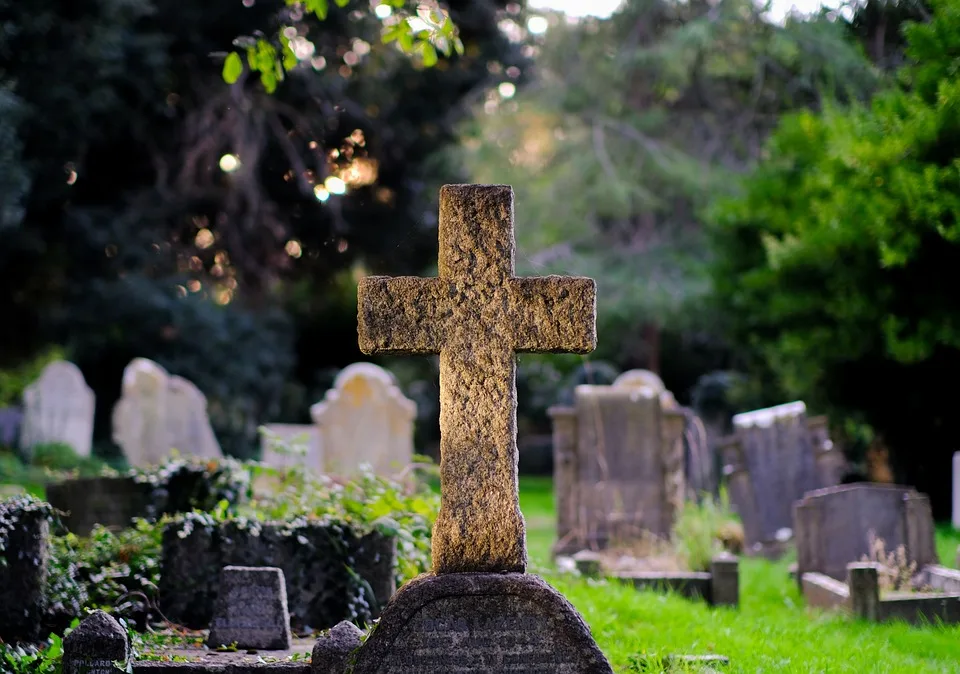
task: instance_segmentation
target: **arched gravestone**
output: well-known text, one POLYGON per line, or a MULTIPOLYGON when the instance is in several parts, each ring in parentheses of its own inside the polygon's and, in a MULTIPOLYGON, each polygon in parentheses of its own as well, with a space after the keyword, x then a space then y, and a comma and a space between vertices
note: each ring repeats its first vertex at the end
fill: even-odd
POLYGON ((20 428, 20 447, 27 450, 37 445, 49 443, 62 443, 70 446, 79 456, 90 456, 93 434, 95 395, 85 381, 80 369, 72 363, 65 361, 53 361, 45 367, 39 379, 28 386, 23 393, 24 410, 20 428))
POLYGON ((164 461, 175 448, 183 456, 194 456, 207 459, 217 459, 223 456, 207 416, 207 400, 195 385, 182 377, 169 375, 159 364, 144 358, 136 358, 124 369, 120 399, 113 410, 113 439, 120 446, 130 465, 135 467, 156 465, 164 461))
POLYGON ((416 416, 416 404, 404 396, 389 372, 374 364, 361 362, 349 365, 338 374, 331 389, 326 394, 324 400, 311 406, 311 417, 317 427, 325 472, 348 478, 356 475, 362 464, 368 464, 376 475, 394 475, 405 469, 412 462, 414 421, 416 416))
POLYGON ((358 287, 359 341, 364 353, 440 353, 441 510, 433 531, 433 573, 410 582, 391 599, 377 626, 357 654, 353 674, 485 672, 541 672, 553 674, 613 674, 576 610, 542 580, 527 575, 524 524, 518 501, 516 429, 516 352, 589 352, 595 348, 595 285, 591 278, 514 277, 513 194, 509 186, 447 185, 440 190, 439 278, 375 277, 362 278, 358 287))

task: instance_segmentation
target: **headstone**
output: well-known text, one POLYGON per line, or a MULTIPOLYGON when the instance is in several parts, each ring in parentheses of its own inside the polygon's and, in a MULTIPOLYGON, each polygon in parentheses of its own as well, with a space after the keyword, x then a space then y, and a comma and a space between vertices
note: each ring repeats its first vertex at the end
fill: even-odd
POLYGON ((311 665, 311 674, 343 674, 346 670, 351 654, 360 647, 363 633, 356 625, 347 621, 342 621, 318 638, 312 650, 311 665))
POLYGON ((311 406, 311 417, 318 428, 326 473, 350 478, 357 474, 362 464, 367 464, 376 475, 395 475, 409 466, 413 456, 413 426, 416 415, 416 404, 404 396, 389 372, 371 363, 354 363, 340 371, 323 401, 311 406))
POLYGON ((514 276, 513 193, 509 186, 445 185, 440 191, 439 278, 369 277, 360 280, 358 291, 359 341, 364 353, 440 353, 441 509, 433 533, 433 572, 408 583, 391 599, 377 627, 356 655, 354 674, 401 672, 504 672, 609 673, 613 672, 575 608, 541 579, 524 574, 527 562, 523 520, 518 503, 516 424, 515 352, 590 352, 595 346, 595 284, 591 279, 558 277, 520 278, 514 276))
POLYGON ((47 515, 38 508, 32 507, 21 498, 16 498, 6 501, 0 501, 0 536, 4 544, 0 551, 0 641, 15 643, 22 641, 36 641, 40 636, 40 626, 47 606, 45 593, 49 562, 49 539, 50 523, 47 515))
POLYGON ((211 648, 234 644, 239 649, 278 650, 290 649, 291 643, 291 634, 285 583, 282 569, 272 567, 224 566, 220 575, 220 587, 214 609, 214 616, 206 643, 211 648))
POLYGON ((62 674, 114 674, 118 671, 124 671, 130 660, 130 649, 126 631, 113 617, 98 608, 82 620, 78 626, 63 639, 62 674), (120 665, 118 669, 114 663, 120 665))
POLYGON ((39 444, 62 443, 70 446, 79 456, 90 456, 92 445, 94 417, 95 395, 85 381, 81 372, 77 366, 67 361, 53 361, 45 367, 39 379, 26 388, 23 395, 24 413, 20 431, 20 447, 26 451, 39 444))
POLYGON ((864 555, 871 556, 871 534, 883 541, 887 552, 895 552, 900 545, 904 545, 908 561, 916 562, 918 571, 925 565, 938 562, 934 539, 934 526, 928 497, 909 487, 870 483, 854 483, 812 491, 794 506, 794 516, 798 563, 797 577, 799 582, 805 572, 819 572, 840 581, 846 581, 848 564, 861 561, 864 555))
POLYGON ((773 545, 792 528, 792 504, 810 491, 834 485, 824 480, 837 479, 841 471, 834 464, 833 457, 842 458, 827 437, 825 422, 821 419, 807 419, 805 403, 799 401, 733 416, 735 437, 724 443, 724 471, 730 486, 731 503, 743 522, 747 547, 755 549, 767 545, 773 545))
POLYGON ((952 524, 955 529, 960 530, 960 451, 954 453, 952 465, 952 524))
POLYGON ((214 435, 206 412, 207 400, 195 385, 181 377, 169 375, 160 365, 147 359, 137 357, 124 370, 121 397, 113 410, 113 439, 121 448, 131 466, 140 467, 160 464, 176 449, 181 455, 212 459, 222 458, 222 452, 214 435))
POLYGON ((285 469, 302 467, 314 471, 321 472, 324 468, 319 428, 312 424, 275 424, 264 424, 261 436, 261 463, 274 468, 285 469), (279 451, 277 442, 284 443, 289 451, 279 451))
POLYGON ((574 407, 555 406, 548 410, 554 425, 555 490, 558 513, 557 554, 571 553, 586 547, 602 548, 612 544, 629 543, 651 534, 663 538, 669 537, 677 513, 682 506, 686 486, 684 434, 686 419, 673 397, 653 373, 638 370, 626 373, 610 386, 579 385, 574 392, 574 407))
POLYGON ((19 407, 5 407, 0 410, 0 448, 11 448, 18 441, 23 418, 23 410, 19 407))

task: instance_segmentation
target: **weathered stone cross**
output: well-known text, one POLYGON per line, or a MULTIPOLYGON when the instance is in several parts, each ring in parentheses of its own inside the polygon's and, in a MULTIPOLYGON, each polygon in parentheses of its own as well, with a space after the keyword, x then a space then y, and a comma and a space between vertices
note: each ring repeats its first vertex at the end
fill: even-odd
POLYGON ((524 572, 526 565, 524 521, 519 508, 517 476, 515 352, 591 352, 596 346, 596 291, 593 279, 554 276, 518 278, 514 274, 513 190, 510 186, 446 185, 440 191, 438 278, 373 276, 360 279, 358 294, 358 327, 360 348, 365 354, 440 354, 441 508, 433 533, 433 572, 524 572))

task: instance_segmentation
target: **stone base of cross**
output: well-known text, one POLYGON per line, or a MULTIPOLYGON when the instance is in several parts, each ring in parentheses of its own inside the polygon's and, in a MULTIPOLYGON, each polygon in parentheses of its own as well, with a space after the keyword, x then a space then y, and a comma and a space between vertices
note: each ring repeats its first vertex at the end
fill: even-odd
POLYGON ((433 569, 436 574, 459 572, 524 572, 527 561, 523 518, 518 503, 516 424, 517 399, 515 382, 516 352, 561 352, 588 353, 596 347, 596 288, 593 279, 555 276, 514 277, 513 190, 508 186, 446 185, 440 191, 438 278, 368 276, 360 281, 358 291, 358 328, 360 349, 367 354, 440 354, 441 508, 433 533, 433 569))

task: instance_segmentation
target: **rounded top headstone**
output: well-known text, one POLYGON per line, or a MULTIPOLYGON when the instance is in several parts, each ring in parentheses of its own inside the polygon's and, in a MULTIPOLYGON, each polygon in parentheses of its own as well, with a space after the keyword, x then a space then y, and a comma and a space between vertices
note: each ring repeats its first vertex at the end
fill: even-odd
POLYGON ((129 644, 126 632, 116 619, 101 610, 95 610, 89 615, 72 631, 63 639, 63 674, 85 674, 111 670, 113 662, 127 663, 130 657, 129 644))

